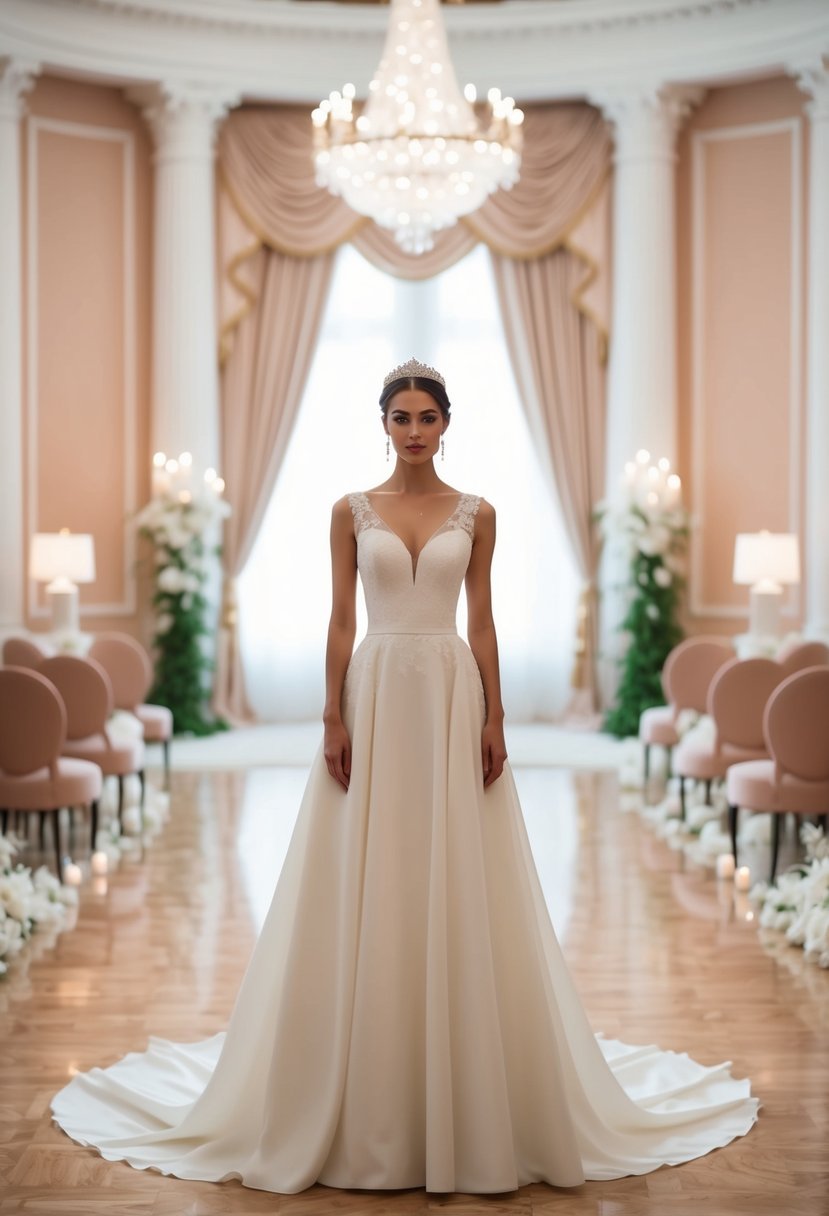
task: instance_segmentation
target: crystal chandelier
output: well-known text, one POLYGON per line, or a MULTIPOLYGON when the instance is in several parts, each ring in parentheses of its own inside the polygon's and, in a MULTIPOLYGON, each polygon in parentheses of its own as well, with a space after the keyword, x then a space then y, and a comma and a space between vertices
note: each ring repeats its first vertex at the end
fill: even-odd
POLYGON ((482 120, 475 114, 476 88, 468 84, 461 94, 449 55, 439 0, 391 0, 390 24, 381 61, 370 84, 367 102, 358 109, 354 84, 334 92, 313 111, 317 183, 343 198, 351 208, 394 232, 396 241, 406 252, 419 254, 433 247, 433 232, 450 226, 479 207, 497 187, 510 189, 519 176, 523 113, 495 87, 488 91, 488 113, 482 120))

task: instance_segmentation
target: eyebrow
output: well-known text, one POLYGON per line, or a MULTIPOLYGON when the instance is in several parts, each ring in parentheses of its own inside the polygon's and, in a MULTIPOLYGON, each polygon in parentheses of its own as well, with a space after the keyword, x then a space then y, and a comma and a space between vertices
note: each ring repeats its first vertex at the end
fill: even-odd
MULTIPOLYGON (((434 406, 418 411, 417 412, 418 416, 422 416, 428 414, 437 413, 439 408, 438 406, 434 406)), ((400 407, 391 409, 391 414, 403 414, 408 416, 411 412, 400 407)))

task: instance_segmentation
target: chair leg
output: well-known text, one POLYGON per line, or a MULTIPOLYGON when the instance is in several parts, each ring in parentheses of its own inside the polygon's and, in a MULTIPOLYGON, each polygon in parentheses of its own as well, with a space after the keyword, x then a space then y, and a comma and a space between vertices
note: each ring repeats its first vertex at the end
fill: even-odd
POLYGON ((682 821, 686 821, 686 807, 685 784, 686 778, 680 774, 679 779, 679 791, 680 799, 681 817, 682 821))
POLYGON ((666 780, 671 777, 672 763, 673 748, 669 746, 665 748, 666 764, 666 771, 665 769, 666 780))
POLYGON ((45 824, 46 816, 41 814, 39 824, 39 846, 42 854, 45 850, 45 824))
POLYGON ((644 744, 644 781, 646 785, 650 777, 650 758, 651 744, 644 744))
POLYGON ((0 813, 0 821, 2 824, 2 829, 1 827, 2 834, 5 834, 7 830, 9 813, 7 809, 3 809, 0 813))
POLYGON ((737 859, 737 838, 738 816, 739 808, 737 805, 729 804, 728 811, 729 830, 730 832, 734 861, 736 867, 737 859))
POLYGON ((95 800, 91 803, 90 812, 90 828, 91 832, 90 853, 95 852, 97 832, 99 809, 99 801, 95 800))
MULTIPOLYGON (((56 872, 59 881, 62 881, 62 859, 60 843, 60 833, 59 810, 56 808, 51 811, 52 822, 52 826, 56 856, 56 872)), ((44 815, 41 820, 43 823, 44 815)))
POLYGON ((146 791, 145 772, 142 768, 138 774, 140 785, 140 827, 141 849, 141 860, 144 859, 145 811, 145 799, 146 791))
POLYGON ((770 872, 769 883, 773 885, 775 876, 779 851, 780 833, 782 815, 778 813, 773 815, 772 844, 771 865, 770 872))
POLYGON ((119 825, 122 825, 122 821, 124 798, 124 775, 117 775, 119 793, 118 796, 118 817, 119 825))
POLYGON ((711 805, 711 800, 712 782, 709 778, 705 783, 705 791, 706 789, 705 799, 706 805, 711 805))
POLYGON ((822 814, 817 817, 817 824, 825 833, 827 828, 827 814, 822 814))
POLYGON ((164 764, 164 775, 165 789, 169 792, 170 784, 170 740, 166 738, 163 742, 164 764))

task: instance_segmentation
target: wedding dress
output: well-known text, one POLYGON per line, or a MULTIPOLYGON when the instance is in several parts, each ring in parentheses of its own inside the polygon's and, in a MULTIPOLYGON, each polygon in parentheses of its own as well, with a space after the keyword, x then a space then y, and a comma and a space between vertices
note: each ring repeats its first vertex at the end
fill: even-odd
POLYGON ((509 768, 485 791, 481 775, 482 684, 472 653, 456 632, 455 613, 481 500, 465 494, 416 559, 361 493, 350 495, 369 619, 368 632, 350 661, 343 692, 343 715, 353 746, 348 792, 329 775, 321 748, 312 767, 288 854, 226 1031, 186 1045, 151 1037, 147 1051, 77 1076, 52 1099, 53 1116, 71 1137, 110 1158, 191 1180, 239 1179, 250 1187, 291 1194, 318 1182, 337 1188, 413 1188, 442 1192, 504 1192, 537 1180, 563 1187, 644 1172, 696 1158, 748 1131, 758 1114, 748 1081, 732 1079, 727 1063, 705 1068, 684 1054, 626 1045, 594 1035, 573 985, 549 919, 509 768))

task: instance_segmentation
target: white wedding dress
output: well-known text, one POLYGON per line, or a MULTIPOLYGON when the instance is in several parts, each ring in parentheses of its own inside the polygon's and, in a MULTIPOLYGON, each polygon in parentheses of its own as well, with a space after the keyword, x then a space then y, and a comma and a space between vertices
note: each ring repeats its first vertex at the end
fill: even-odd
POLYGON ((747 1132, 758 1116, 748 1081, 731 1078, 728 1063, 706 1068, 681 1054, 607 1040, 592 1032, 555 938, 532 858, 511 771, 484 791, 481 772, 482 684, 472 653, 455 631, 456 604, 470 555, 479 499, 465 494, 414 562, 403 541, 376 515, 365 494, 350 495, 369 617, 368 633, 351 658, 343 693, 344 718, 353 744, 351 778, 347 794, 328 774, 321 748, 313 764, 285 864, 226 1031, 187 1045, 151 1037, 147 1051, 77 1076, 52 1099, 53 1116, 71 1137, 110 1158, 191 1180, 240 1179, 247 1187, 295 1193, 317 1182, 340 1188, 425 1188, 437 1192, 504 1192, 538 1180, 565 1187, 647 1171, 696 1158, 747 1132))

